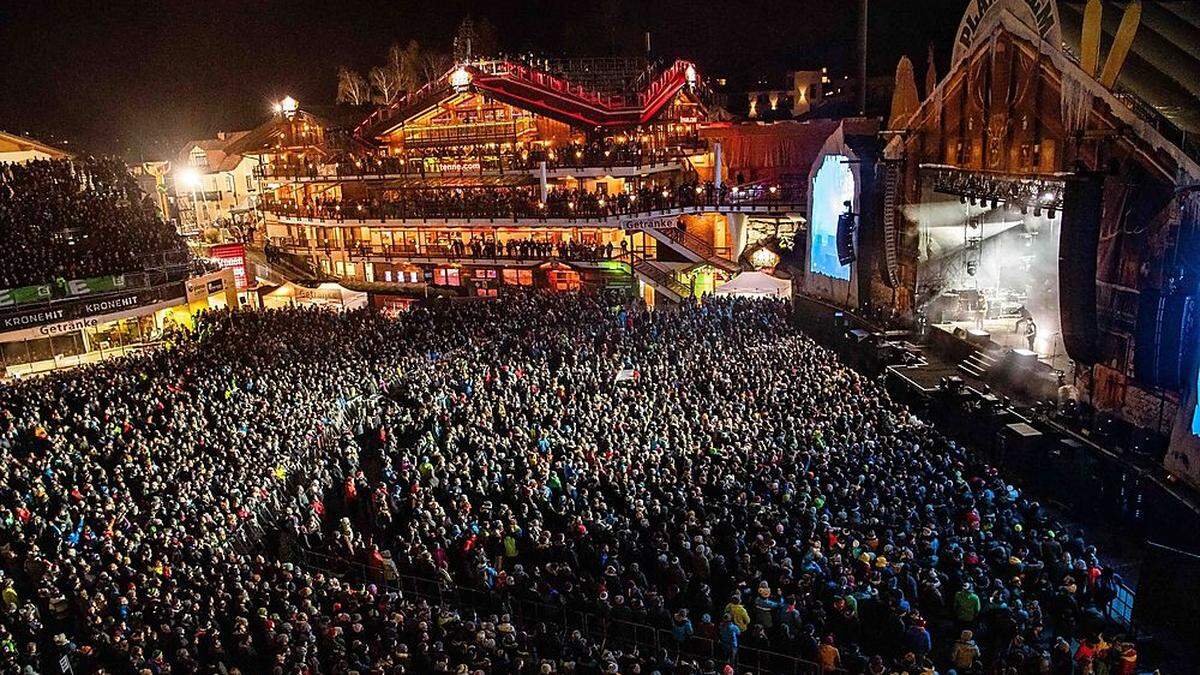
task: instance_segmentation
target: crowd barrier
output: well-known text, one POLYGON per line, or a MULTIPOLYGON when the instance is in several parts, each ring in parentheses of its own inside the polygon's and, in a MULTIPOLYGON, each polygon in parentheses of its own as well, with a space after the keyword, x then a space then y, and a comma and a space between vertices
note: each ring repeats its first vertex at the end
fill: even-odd
POLYGON ((664 648, 673 656, 733 663, 739 673, 794 675, 846 675, 843 669, 823 669, 818 663, 785 653, 741 645, 732 656, 720 641, 694 635, 681 642, 677 640, 670 629, 606 616, 592 610, 542 602, 499 590, 467 587, 430 578, 388 572, 384 569, 307 549, 300 548, 300 563, 311 570, 378 586, 400 593, 402 597, 420 598, 432 603, 478 614, 497 615, 508 614, 514 624, 526 628, 542 624, 557 627, 564 635, 575 630, 597 643, 653 649, 656 653, 664 648))

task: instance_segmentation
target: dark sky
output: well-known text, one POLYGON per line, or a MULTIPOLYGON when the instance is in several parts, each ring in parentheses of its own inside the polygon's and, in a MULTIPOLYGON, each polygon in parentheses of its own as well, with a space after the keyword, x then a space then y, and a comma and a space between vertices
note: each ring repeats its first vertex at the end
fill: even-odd
MULTIPOLYGON (((605 54, 639 48, 641 31, 650 30, 656 57, 693 59, 705 74, 744 78, 781 75, 787 68, 826 65, 838 72, 853 68, 855 0, 730 0, 723 2, 672 0, 527 0, 435 0, 160 0, 154 2, 27 0, 0 0, 0 129, 30 133, 96 152, 119 152, 133 158, 171 155, 185 139, 256 125, 268 113, 271 102, 289 93, 303 102, 333 102, 337 66, 344 64, 362 70, 381 62, 390 43, 415 38, 424 45, 446 50, 457 24, 466 14, 495 24, 502 48, 560 54, 605 54)), ((921 81, 927 44, 935 41, 943 73, 952 36, 967 0, 873 0, 870 26, 872 73, 892 72, 900 54, 910 54, 921 81)))

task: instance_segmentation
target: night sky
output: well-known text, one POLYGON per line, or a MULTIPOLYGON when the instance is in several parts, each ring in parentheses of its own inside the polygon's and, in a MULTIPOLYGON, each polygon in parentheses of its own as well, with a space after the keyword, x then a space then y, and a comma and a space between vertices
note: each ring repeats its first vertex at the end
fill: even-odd
MULTIPOLYGON (((836 73, 854 69, 855 0, 777 0, 712 2, 675 0, 489 1, 446 0, 414 2, 398 0, 161 0, 157 2, 0 0, 0 129, 33 134, 78 150, 125 154, 129 159, 171 157, 185 140, 222 130, 254 127, 267 115, 272 101, 290 93, 302 102, 332 103, 339 64, 364 71, 382 62, 389 44, 414 38, 427 47, 449 51, 450 39, 463 16, 488 19, 496 28, 502 49, 569 55, 639 53, 643 31, 650 30, 655 57, 693 59, 705 74, 747 81, 764 76, 780 77, 788 68, 827 66, 836 73)), ((927 45, 932 41, 938 50, 939 72, 944 72, 954 31, 967 0, 872 0, 871 29, 871 73, 891 73, 901 53, 913 59, 922 82, 927 45)))

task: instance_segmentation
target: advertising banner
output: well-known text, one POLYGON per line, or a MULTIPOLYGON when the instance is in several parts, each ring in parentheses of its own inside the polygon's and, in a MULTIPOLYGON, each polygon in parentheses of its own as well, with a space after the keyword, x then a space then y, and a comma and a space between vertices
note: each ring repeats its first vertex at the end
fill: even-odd
POLYGON ((72 280, 67 283, 68 294, 74 296, 112 292, 126 288, 126 280, 125 275, 111 275, 86 279, 72 280))
POLYGON ((240 243, 215 245, 211 247, 209 256, 217 261, 221 268, 232 269, 237 289, 241 291, 249 288, 246 266, 246 259, 244 245, 240 243))
POLYGON ((135 310, 164 301, 185 299, 185 289, 182 282, 150 289, 88 300, 65 301, 22 311, 18 310, 0 314, 0 333, 5 333, 76 320, 93 318, 128 310, 135 310))
POLYGON ((33 285, 12 289, 0 290, 0 307, 6 307, 37 302, 43 302, 49 300, 52 296, 51 285, 33 285))

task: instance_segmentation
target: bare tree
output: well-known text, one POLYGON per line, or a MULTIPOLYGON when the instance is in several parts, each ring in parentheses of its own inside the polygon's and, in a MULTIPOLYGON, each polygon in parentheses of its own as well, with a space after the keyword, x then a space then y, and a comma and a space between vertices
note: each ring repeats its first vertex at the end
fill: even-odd
POLYGON ((393 43, 388 52, 387 68, 393 72, 400 90, 410 92, 420 87, 422 79, 422 54, 420 44, 415 40, 411 40, 403 47, 398 43, 393 43))
POLYGON ((453 61, 449 55, 443 53, 427 52, 422 55, 421 62, 421 70, 422 82, 429 82, 435 80, 445 74, 453 64, 453 61))
POLYGON ((376 101, 384 105, 392 103, 399 94, 400 88, 396 72, 389 67, 374 67, 369 72, 370 83, 375 93, 376 101))
POLYGON ((370 102, 370 86, 365 78, 360 74, 342 65, 338 71, 337 103, 348 103, 352 105, 363 105, 370 102))

